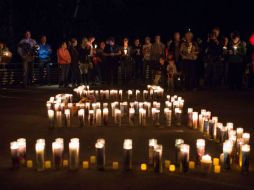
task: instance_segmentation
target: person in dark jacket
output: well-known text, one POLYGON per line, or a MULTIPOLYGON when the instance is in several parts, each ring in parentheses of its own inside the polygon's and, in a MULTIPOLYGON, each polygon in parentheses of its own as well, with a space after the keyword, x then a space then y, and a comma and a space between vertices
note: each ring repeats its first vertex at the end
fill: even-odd
POLYGON ((75 87, 79 85, 80 85, 80 78, 79 61, 79 52, 77 48, 77 39, 73 38, 71 40, 71 44, 69 48, 69 50, 71 58, 71 65, 70 63, 71 69, 71 80, 73 87, 75 87))
POLYGON ((90 77, 90 73, 92 62, 90 55, 91 51, 91 47, 88 42, 88 40, 87 38, 83 38, 82 40, 81 47, 79 49, 79 65, 81 76, 81 80, 83 84, 89 84, 90 77))
POLYGON ((240 36, 237 32, 233 32, 235 33, 232 33, 231 40, 228 45, 227 49, 228 59, 228 77, 229 87, 232 89, 236 88, 240 89, 242 87, 242 83, 245 65, 244 67, 244 60, 246 53, 246 45, 241 41, 240 36))
POLYGON ((127 38, 124 38, 123 42, 123 46, 120 48, 121 52, 120 62, 121 72, 121 80, 123 85, 128 84, 131 79, 132 75, 133 67, 132 62, 131 51, 131 47, 129 46, 129 42, 127 38))
POLYGON ((167 84, 167 71, 168 63, 165 58, 164 56, 161 56, 159 60, 159 62, 155 63, 154 67, 155 73, 155 77, 153 83, 155 85, 159 85, 160 82, 161 84, 161 86, 165 88, 167 84))
POLYGON ((134 44, 132 48, 132 57, 134 65, 134 69, 135 69, 134 71, 135 79, 141 79, 143 75, 143 62, 142 57, 143 59, 142 54, 142 47, 139 39, 138 38, 134 40, 134 44))

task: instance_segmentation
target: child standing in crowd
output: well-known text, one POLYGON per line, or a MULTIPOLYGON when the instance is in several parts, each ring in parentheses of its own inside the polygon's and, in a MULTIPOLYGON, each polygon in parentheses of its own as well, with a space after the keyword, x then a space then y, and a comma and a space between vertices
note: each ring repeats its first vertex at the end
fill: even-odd
POLYGON ((174 81, 176 77, 177 71, 174 59, 170 57, 169 58, 169 63, 167 67, 168 84, 168 89, 169 91, 173 91, 175 87, 174 82, 174 81))
POLYGON ((163 87, 167 86, 165 85, 166 83, 167 67, 167 63, 164 57, 162 56, 161 58, 160 56, 159 63, 156 64, 155 69, 155 77, 153 83, 154 85, 158 85, 160 81, 162 87, 163 87))

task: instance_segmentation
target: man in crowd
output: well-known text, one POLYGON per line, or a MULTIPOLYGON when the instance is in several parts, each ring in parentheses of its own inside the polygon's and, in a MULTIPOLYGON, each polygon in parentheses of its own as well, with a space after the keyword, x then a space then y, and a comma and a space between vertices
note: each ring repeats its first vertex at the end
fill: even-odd
POLYGON ((146 37, 145 40, 145 44, 144 44, 142 49, 144 65, 144 70, 143 77, 147 83, 151 82, 151 51, 152 45, 150 39, 150 37, 146 37))
POLYGON ((23 81, 24 87, 26 87, 32 85, 33 67, 33 65, 36 53, 37 44, 35 40, 31 38, 31 32, 26 30, 24 38, 19 42, 17 51, 18 51, 19 56, 21 57, 23 68, 23 81))
POLYGON ((38 53, 39 69, 39 82, 41 85, 44 81, 43 82, 44 70, 45 66, 47 69, 47 82, 50 86, 51 81, 50 77, 51 73, 50 74, 51 68, 50 70, 50 65, 52 50, 49 44, 47 44, 47 39, 45 35, 44 34, 41 38, 39 45, 38 53))
POLYGON ((71 74, 71 78, 72 86, 75 87, 80 85, 80 78, 79 61, 79 52, 77 47, 78 43, 76 38, 72 38, 71 40, 71 44, 69 48, 69 52, 71 57, 71 62, 70 66, 71 74))

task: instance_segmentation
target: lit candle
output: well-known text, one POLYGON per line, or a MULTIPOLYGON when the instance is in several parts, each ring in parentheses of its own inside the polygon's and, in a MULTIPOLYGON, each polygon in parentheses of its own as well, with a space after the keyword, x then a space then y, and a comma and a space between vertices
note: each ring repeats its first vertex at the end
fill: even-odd
POLYGON ((175 120, 176 126, 181 126, 181 118, 182 112, 179 108, 175 108, 175 120))
POLYGON ((220 174, 221 166, 219 165, 215 165, 214 168, 214 173, 218 174, 219 172, 220 174))
POLYGON ((220 162, 219 158, 213 158, 213 165, 216 166, 220 164, 220 162))
POLYGON ((83 127, 85 124, 85 113, 84 109, 79 109, 78 111, 78 115, 80 126, 81 127, 83 127))
POLYGON ((149 139, 149 143, 148 156, 148 164, 151 166, 155 165, 154 164, 154 149, 156 145, 157 147, 157 139, 149 139))
POLYGON ((95 116, 94 115, 94 110, 89 110, 89 114, 88 118, 89 122, 89 125, 92 126, 94 125, 95 116))
POLYGON ((189 161, 189 169, 193 170, 194 168, 195 170, 195 162, 193 161, 189 161))
POLYGON ((112 169, 114 170, 118 170, 119 166, 119 163, 115 161, 113 162, 112 163, 112 169))
POLYGON ((15 169, 19 168, 20 167, 19 156, 18 149, 19 147, 17 142, 15 141, 11 142, 10 145, 11 156, 12 162, 12 168, 15 169))
POLYGON ((238 139, 242 138, 243 132, 244 131, 243 128, 238 128, 236 129, 237 139, 238 139))
POLYGON ((213 128, 215 128, 215 124, 213 120, 209 120, 209 137, 212 141, 214 138, 214 133, 215 129, 213 128))
POLYGON ((147 165, 144 163, 143 162, 140 166, 140 170, 143 172, 147 171, 147 165))
POLYGON ((135 109, 133 108, 129 108, 129 124, 130 126, 134 126, 135 125, 135 121, 134 117, 135 113, 135 109))
POLYGON ((210 155, 206 154, 207 155, 203 155, 201 161, 201 167, 205 173, 210 173, 212 165, 212 160, 210 155))
POLYGON ((37 141, 35 146, 36 156, 36 167, 38 171, 43 171, 45 168, 45 159, 44 161, 45 157, 44 159, 45 149, 45 140, 44 142, 42 141, 37 141))
POLYGON ((53 104, 49 101, 48 100, 46 104, 47 110, 51 109, 52 105, 53 104))
POLYGON ((176 168, 174 164, 170 164, 169 169, 170 172, 175 172, 176 168))
POLYGON ((121 110, 119 109, 115 109, 115 115, 114 120, 115 118, 115 123, 117 126, 121 126, 121 110))
POLYGON ((146 110, 144 108, 140 108, 139 111, 139 125, 142 126, 146 126, 146 110))
POLYGON ((205 153, 205 140, 203 139, 197 139, 196 144, 196 149, 197 163, 199 164, 202 158, 202 157, 205 153))
POLYGON ((162 145, 158 145, 158 143, 155 147, 154 152, 154 171, 157 173, 162 173, 163 168, 162 165, 162 152, 163 148, 162 145))
POLYGON ((144 101, 148 99, 148 91, 147 90, 143 90, 143 99, 144 101))
POLYGON ((48 111, 49 125, 49 127, 54 127, 54 110, 50 109, 48 111))
POLYGON ((206 117, 204 120, 203 130, 204 136, 209 137, 209 121, 206 117))
POLYGON ((88 169, 89 167, 89 162, 87 161, 83 161, 82 164, 83 169, 88 169))
POLYGON ((128 100, 131 100, 132 99, 133 91, 132 90, 128 90, 127 92, 127 96, 128 100))
POLYGON ((70 113, 70 109, 65 109, 64 113, 65 115, 65 126, 67 127, 71 127, 71 122, 70 113))
POLYGON ((166 126, 170 126, 169 127, 171 126, 171 122, 172 112, 169 108, 164 108, 164 113, 166 120, 166 126))
POLYGON ((62 112, 60 111, 56 111, 56 117, 57 127, 62 127, 63 126, 62 123, 62 112))
POLYGON ((123 91, 122 90, 118 90, 120 91, 118 92, 120 97, 120 101, 122 101, 123 97, 123 91))
POLYGON ((63 159, 63 143, 59 141, 56 141, 52 143, 52 147, 53 159, 53 165, 55 169, 60 169, 62 167, 63 159))
POLYGON ((228 137, 227 127, 222 126, 220 130, 221 134, 220 132, 220 141, 221 143, 225 142, 225 141, 228 137))
POLYGON ((69 168, 72 170, 77 170, 79 166, 79 140, 77 139, 71 139, 71 141, 69 143, 69 168))
POLYGON ((136 100, 139 100, 140 98, 140 90, 136 90, 135 92, 136 98, 136 100))
POLYGON ((96 157, 97 169, 100 170, 104 170, 105 168, 105 140, 103 139, 98 139, 95 145, 96 151, 96 157))
POLYGON ((181 161, 180 146, 182 144, 184 144, 184 140, 182 139, 176 139, 175 141, 176 155, 176 164, 179 165, 181 161))
POLYGON ((200 132, 203 132, 203 130, 204 118, 202 114, 199 114, 199 123, 198 121, 199 125, 199 128, 200 132))
POLYGON ((188 169, 189 157, 190 146, 186 144, 181 144, 180 146, 181 162, 181 166, 182 172, 187 172, 189 168, 188 169))
POLYGON ((19 138, 18 140, 17 138, 18 150, 19 160, 22 165, 25 165, 26 159, 26 139, 24 138, 19 138))
POLYGON ((224 163, 224 169, 228 170, 229 168, 230 170, 231 158, 232 148, 233 146, 231 141, 226 141, 223 143, 223 147, 224 163))
POLYGON ((192 128, 193 124, 193 115, 192 117, 193 113, 193 108, 188 108, 187 112, 188 114, 188 127, 192 128))
POLYGON ((249 144, 250 137, 250 133, 243 133, 242 137, 244 141, 244 144, 249 144))
POLYGON ((192 125, 194 129, 197 129, 198 127, 198 112, 193 112, 192 115, 192 120, 193 124, 192 125))
POLYGON ((108 108, 103 108, 103 122, 104 126, 107 126, 108 124, 108 114, 109 112, 108 108))
POLYGON ((96 126, 101 126, 101 109, 96 109, 96 126))
POLYGON ((128 171, 132 169, 132 140, 130 139, 125 139, 124 142, 123 146, 124 152, 123 167, 124 170, 127 171, 128 171))
POLYGON ((243 172, 247 172, 249 171, 250 157, 250 145, 244 144, 246 145, 242 145, 241 150, 241 160, 240 165, 243 172))

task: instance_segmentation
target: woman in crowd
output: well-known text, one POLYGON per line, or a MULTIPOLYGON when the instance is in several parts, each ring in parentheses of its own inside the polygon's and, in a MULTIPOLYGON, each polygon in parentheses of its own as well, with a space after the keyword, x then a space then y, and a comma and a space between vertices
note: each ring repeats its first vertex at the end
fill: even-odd
POLYGON ((185 87, 187 89, 195 89, 197 86, 197 62, 198 54, 199 52, 197 43, 193 41, 193 36, 192 32, 187 32, 185 35, 185 40, 182 44, 181 42, 180 50, 180 54, 183 64, 183 72, 185 87))
POLYGON ((60 48, 57 50, 57 54, 58 62, 60 69, 60 74, 59 87, 63 87, 67 88, 69 83, 68 80, 69 72, 70 68, 71 58, 70 54, 67 48, 67 44, 64 40, 61 44, 60 48))
POLYGON ((132 55, 134 66, 135 79, 141 79, 143 75, 143 70, 142 53, 142 48, 139 37, 134 40, 134 44, 132 48, 132 55))

